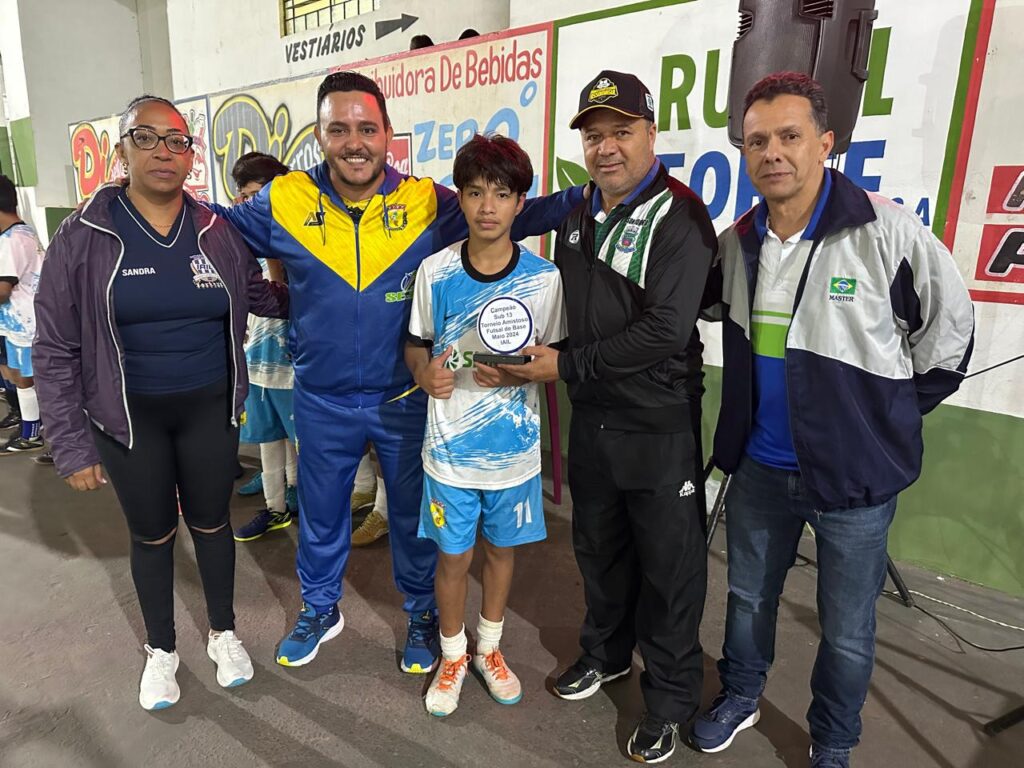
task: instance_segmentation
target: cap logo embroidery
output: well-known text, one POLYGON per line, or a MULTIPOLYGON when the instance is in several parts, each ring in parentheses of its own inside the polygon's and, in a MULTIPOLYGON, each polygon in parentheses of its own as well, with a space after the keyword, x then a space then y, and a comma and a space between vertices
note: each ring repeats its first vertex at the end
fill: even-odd
POLYGON ((617 87, 612 81, 607 78, 600 78, 594 85, 589 94, 588 98, 588 102, 603 103, 618 96, 619 92, 617 87))

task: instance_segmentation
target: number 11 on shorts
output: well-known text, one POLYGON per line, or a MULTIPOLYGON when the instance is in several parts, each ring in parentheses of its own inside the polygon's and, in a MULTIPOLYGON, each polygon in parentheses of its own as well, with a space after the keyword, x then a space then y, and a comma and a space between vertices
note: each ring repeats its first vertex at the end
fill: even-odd
POLYGON ((516 513, 516 525, 517 529, 522 527, 524 523, 528 524, 532 523, 532 515, 529 500, 525 502, 521 502, 515 505, 514 509, 516 513))

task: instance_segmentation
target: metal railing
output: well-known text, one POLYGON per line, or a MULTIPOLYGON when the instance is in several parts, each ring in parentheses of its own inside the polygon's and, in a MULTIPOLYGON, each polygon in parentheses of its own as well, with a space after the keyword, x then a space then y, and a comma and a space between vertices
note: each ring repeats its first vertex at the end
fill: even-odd
POLYGON ((282 26, 284 36, 324 26, 379 9, 380 0, 281 0, 282 26))

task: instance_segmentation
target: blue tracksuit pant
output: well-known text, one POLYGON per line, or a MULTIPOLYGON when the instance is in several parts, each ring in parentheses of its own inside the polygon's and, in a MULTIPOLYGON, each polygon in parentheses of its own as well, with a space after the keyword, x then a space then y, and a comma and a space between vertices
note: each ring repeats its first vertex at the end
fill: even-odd
POLYGON ((434 576, 437 558, 436 544, 417 537, 423 477, 421 451, 425 425, 427 397, 420 389, 396 401, 369 407, 342 406, 322 396, 304 390, 296 378, 294 394, 294 413, 298 450, 299 545, 296 564, 305 604, 321 609, 335 605, 343 595, 342 581, 350 552, 351 528, 350 502, 356 470, 368 442, 376 449, 388 497, 390 538, 395 584, 405 597, 404 610, 418 613, 434 608, 434 576))

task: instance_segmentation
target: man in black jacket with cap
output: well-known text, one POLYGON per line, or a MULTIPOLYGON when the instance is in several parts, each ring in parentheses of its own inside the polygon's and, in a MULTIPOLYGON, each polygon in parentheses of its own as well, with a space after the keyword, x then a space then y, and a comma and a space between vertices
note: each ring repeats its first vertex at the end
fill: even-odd
POLYGON ((635 760, 657 763, 673 753, 681 724, 691 721, 700 704, 703 655, 698 636, 706 589, 702 460, 700 449, 700 401, 703 390, 702 347, 695 324, 717 242, 705 204, 687 187, 670 176, 655 155, 654 101, 649 91, 635 75, 603 70, 583 91, 571 128, 580 130, 586 165, 593 182, 590 198, 568 216, 558 231, 554 258, 564 281, 570 348, 530 347, 522 351, 534 360, 509 371, 536 381, 565 380, 573 407, 569 443, 569 481, 573 502, 573 543, 584 584, 587 612, 581 632, 582 656, 556 680, 555 693, 571 701, 594 695, 602 684, 629 673, 634 645, 639 645, 645 668, 640 683, 648 710, 628 741, 627 752, 635 760))

